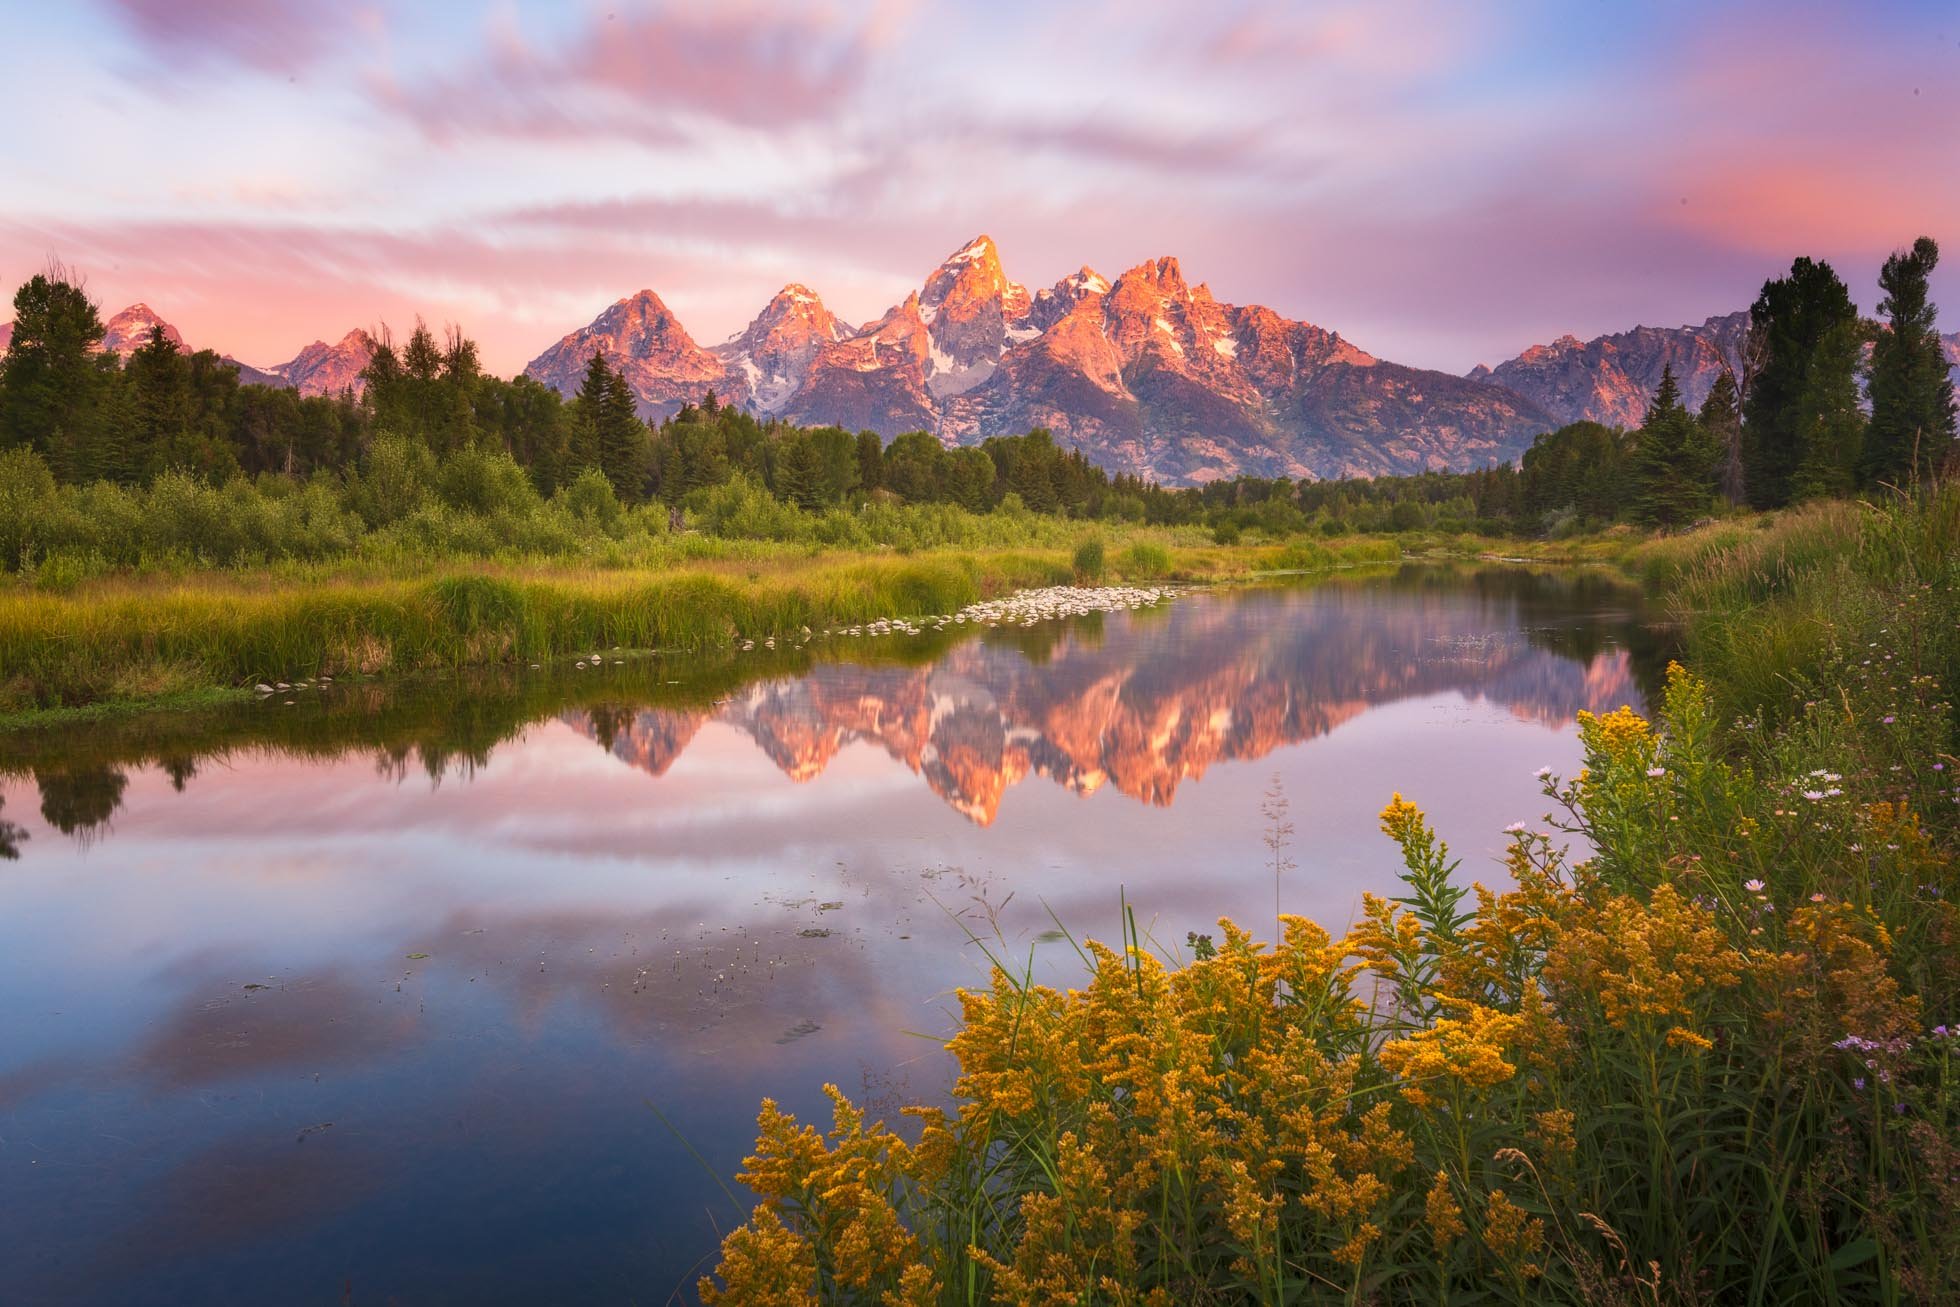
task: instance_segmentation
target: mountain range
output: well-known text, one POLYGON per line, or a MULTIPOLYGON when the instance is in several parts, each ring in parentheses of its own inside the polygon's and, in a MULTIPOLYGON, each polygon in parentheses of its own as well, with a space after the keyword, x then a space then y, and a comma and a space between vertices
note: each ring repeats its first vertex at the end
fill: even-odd
MULTIPOLYGON (((1187 282, 1176 258, 1154 258, 1111 280, 1087 267, 1035 292, 1007 277, 994 242, 983 234, 954 252, 911 294, 873 321, 855 325, 835 316, 809 286, 787 284, 744 329, 718 345, 702 347, 652 289, 623 298, 534 358, 524 372, 565 395, 575 393, 594 353, 603 350, 632 387, 643 417, 662 419, 708 392, 762 417, 882 433, 926 430, 953 446, 1042 426, 1104 467, 1176 485, 1246 474, 1316 478, 1470 468, 1516 459, 1538 433, 1582 418, 1625 427, 1637 425, 1665 367, 1672 366, 1689 405, 1699 405, 1720 372, 1737 358, 1748 321, 1744 310, 1673 328, 1643 327, 1582 341, 1570 334, 1462 376, 1381 360, 1326 328, 1256 305, 1234 306, 1187 282)), ((304 395, 359 393, 376 336, 355 328, 333 345, 317 340, 286 362, 260 369, 225 355, 246 382, 294 388, 304 395)), ((183 346, 177 329, 139 302, 107 320, 103 347, 127 358, 157 325, 183 346)), ((1951 369, 1960 381, 1960 331, 1943 338, 1951 369)), ((0 324, 0 351, 12 334, 0 324)))

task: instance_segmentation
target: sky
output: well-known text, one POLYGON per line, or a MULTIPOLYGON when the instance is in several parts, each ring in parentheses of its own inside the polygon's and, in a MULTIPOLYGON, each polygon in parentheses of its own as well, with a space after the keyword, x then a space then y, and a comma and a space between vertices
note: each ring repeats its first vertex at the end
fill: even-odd
POLYGON ((509 374, 620 297, 652 287, 704 345, 738 332, 785 282, 806 283, 847 320, 875 319, 977 233, 994 236, 1010 277, 1039 288, 1088 264, 1108 276, 1165 253, 1225 302, 1267 304, 1396 361, 1460 372, 1554 338, 1698 321, 1741 307, 1797 254, 1830 259, 1868 312, 1884 255, 1928 233, 1950 250, 1933 283, 1945 331, 1960 328, 1960 2, 1618 4, 1103 0, 636 3, 322 3, 318 0, 1 0, 0 78, 11 108, 0 146, 0 282, 13 287, 55 258, 82 274, 106 313, 142 299, 201 346, 267 365, 355 327, 457 324, 480 342, 487 367, 509 374))

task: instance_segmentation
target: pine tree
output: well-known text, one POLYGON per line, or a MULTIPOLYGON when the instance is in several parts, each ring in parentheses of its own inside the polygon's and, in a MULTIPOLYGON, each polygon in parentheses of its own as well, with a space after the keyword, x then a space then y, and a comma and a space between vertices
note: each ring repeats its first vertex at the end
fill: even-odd
POLYGON ((624 503, 637 503, 644 498, 650 465, 647 429, 637 415, 637 401, 624 376, 617 371, 609 371, 597 428, 599 465, 624 503))
POLYGON ((1834 416, 1829 431, 1818 430, 1814 418, 1849 387, 1855 398, 1856 351, 1844 352, 1844 331, 1856 332, 1858 315, 1845 286, 1827 263, 1798 257, 1786 277, 1766 282, 1751 310, 1752 331, 1758 332, 1765 356, 1744 400, 1743 456, 1749 501, 1757 507, 1778 507, 1791 501, 1800 464, 1829 441, 1841 441, 1845 434, 1834 416))
POLYGON ((775 451, 775 482, 773 488, 777 497, 806 511, 815 511, 821 507, 820 473, 813 446, 805 433, 792 431, 780 440, 775 451))
POLYGON ((876 431, 860 430, 855 441, 859 486, 866 491, 875 491, 883 486, 883 447, 881 438, 876 431))
POLYGON ((573 402, 566 460, 568 482, 581 468, 600 468, 600 432, 608 394, 611 387, 612 373, 602 349, 591 358, 579 391, 573 402))
POLYGON ((97 308, 81 287, 69 281, 65 270, 57 266, 21 285, 13 300, 14 328, 10 347, 0 358, 0 448, 23 446, 37 450, 57 461, 57 444, 72 447, 75 432, 94 423, 92 409, 108 383, 93 354, 105 333, 97 308))
POLYGON ((1741 425, 1737 386, 1732 372, 1725 368, 1717 377, 1697 416, 1717 460, 1715 477, 1718 490, 1730 505, 1739 505, 1744 502, 1746 481, 1743 459, 1741 425))
POLYGON ((189 368, 177 346, 159 326, 153 326, 149 340, 132 354, 124 372, 132 393, 138 447, 135 461, 152 473, 185 465, 192 440, 192 403, 189 368))
POLYGON ((1921 236, 1909 251, 1893 253, 1885 262, 1878 281, 1885 294, 1877 310, 1888 317, 1887 328, 1879 332, 1872 346, 1869 387, 1871 414, 1860 469, 1864 482, 1903 484, 1916 472, 1927 474, 1941 465, 1956 433, 1954 392, 1936 327, 1937 308, 1929 300, 1928 281, 1940 255, 1935 241, 1921 236))
POLYGON ((1791 496, 1794 500, 1838 496, 1851 492, 1859 463, 1866 420, 1859 404, 1857 366, 1867 334, 1856 317, 1835 324, 1816 344, 1794 410, 1793 421, 1798 443, 1798 465, 1791 479, 1791 496))
POLYGON ((1635 493, 1634 511, 1642 521, 1665 527, 1678 527, 1696 519, 1706 510, 1709 500, 1712 451, 1705 431, 1680 401, 1680 393, 1670 365, 1664 369, 1663 378, 1635 439, 1632 464, 1635 493))

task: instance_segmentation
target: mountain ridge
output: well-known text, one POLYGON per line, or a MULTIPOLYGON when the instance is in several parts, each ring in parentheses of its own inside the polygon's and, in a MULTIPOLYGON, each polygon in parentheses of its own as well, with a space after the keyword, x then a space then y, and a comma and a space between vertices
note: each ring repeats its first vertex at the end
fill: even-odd
POLYGON ((524 373, 566 394, 574 392, 593 353, 603 349, 627 375, 644 417, 663 420, 711 384, 719 396, 760 416, 894 434, 921 429, 957 446, 1042 425, 1101 465, 1175 485, 1250 473, 1310 478, 1468 467, 1515 459, 1535 435, 1555 424, 1539 405, 1503 385, 1385 362, 1316 324, 1288 319, 1266 306, 1221 303, 1203 283, 1191 286, 1175 256, 1146 260, 1111 281, 1087 266, 1035 294, 1006 274, 993 239, 983 233, 953 252, 908 297, 854 331, 840 323, 806 286, 785 287, 743 333, 704 351, 650 290, 623 300, 531 361, 524 373), (808 314, 780 338, 771 333, 791 290, 808 295, 808 314), (646 311, 621 315, 621 307, 637 301, 646 311))
MULTIPOLYGON (((1689 406, 1698 406, 1723 368, 1736 366, 1747 325, 1746 309, 1675 327, 1639 326, 1582 340, 1569 333, 1460 376, 1379 359, 1334 331, 1261 306, 1224 304, 1202 283, 1190 285, 1175 257, 1148 259, 1111 280, 1087 266, 1033 293, 1007 276, 992 238, 982 234, 955 251, 901 302, 861 326, 841 320, 807 284, 787 283, 743 329, 716 346, 701 346, 651 288, 623 298, 535 358, 523 371, 566 395, 576 393, 592 354, 603 348, 627 378, 643 415, 658 421, 712 389, 725 401, 765 418, 894 434, 924 429, 952 447, 1042 426, 1107 469, 1182 485, 1242 474, 1315 478, 1468 468, 1515 460, 1536 434, 1579 419, 1636 427, 1665 367, 1672 367, 1689 406)), ((356 327, 333 344, 318 339, 285 362, 261 368, 221 354, 245 383, 291 388, 303 395, 359 394, 376 335, 356 327)), ((140 300, 106 319, 102 348, 126 360, 158 326, 182 349, 190 348, 177 328, 140 300)), ((1940 337, 1950 371, 1960 384, 1960 330, 1940 337)), ((10 322, 0 324, 0 353, 12 342, 10 322)))

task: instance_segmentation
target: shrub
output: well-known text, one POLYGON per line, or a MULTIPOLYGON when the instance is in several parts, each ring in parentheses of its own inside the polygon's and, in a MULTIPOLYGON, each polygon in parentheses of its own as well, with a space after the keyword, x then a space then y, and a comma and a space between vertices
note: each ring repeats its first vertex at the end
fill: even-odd
POLYGON ((596 468, 584 468, 574 480, 555 494, 552 501, 553 507, 584 529, 615 537, 620 531, 625 511, 610 481, 596 468))
POLYGON ((32 561, 43 521, 49 511, 56 494, 54 478, 45 461, 31 449, 15 449, 0 452, 0 570, 18 570, 32 561))
POLYGON ((442 462, 437 478, 437 489, 442 500, 453 508, 486 516, 498 514, 520 515, 535 512, 541 501, 527 473, 506 453, 464 449, 451 454, 442 462))

